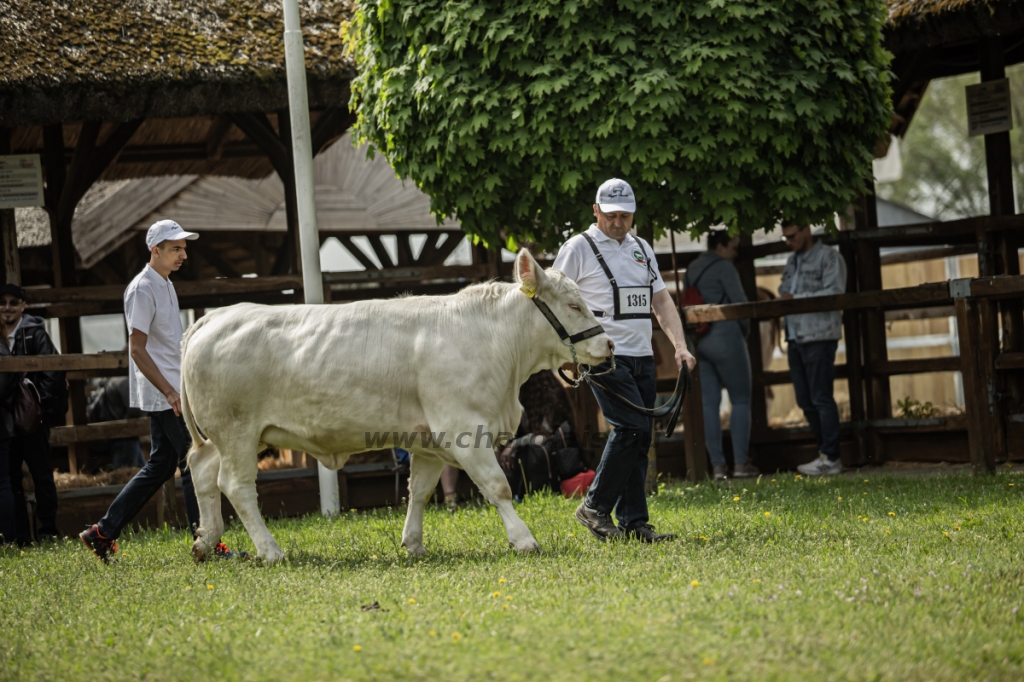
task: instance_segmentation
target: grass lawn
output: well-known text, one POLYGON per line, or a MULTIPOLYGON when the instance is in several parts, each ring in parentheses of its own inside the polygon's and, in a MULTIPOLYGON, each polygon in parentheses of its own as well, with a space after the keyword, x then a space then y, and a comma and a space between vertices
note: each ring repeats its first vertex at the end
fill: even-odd
MULTIPOLYGON (((571 680, 802 679, 901 680, 1024 680, 1024 477, 1006 474, 977 478, 964 474, 929 478, 883 477, 810 480, 782 474, 726 487, 671 485, 650 501, 657 529, 677 531, 679 540, 659 546, 596 542, 571 518, 575 503, 552 496, 535 496, 517 508, 545 550, 538 556, 520 556, 507 549, 504 532, 494 508, 471 505, 454 514, 430 508, 425 523, 428 557, 410 561, 399 546, 404 512, 383 510, 330 521, 314 517, 270 524, 290 561, 272 568, 250 560, 193 565, 184 533, 155 531, 121 537, 121 559, 104 567, 76 540, 44 548, 0 550, 0 680, 66 679, 276 679, 571 680), (377 600, 379 610, 361 610, 377 600)), ((232 547, 252 548, 244 530, 236 523, 225 536, 232 547)))

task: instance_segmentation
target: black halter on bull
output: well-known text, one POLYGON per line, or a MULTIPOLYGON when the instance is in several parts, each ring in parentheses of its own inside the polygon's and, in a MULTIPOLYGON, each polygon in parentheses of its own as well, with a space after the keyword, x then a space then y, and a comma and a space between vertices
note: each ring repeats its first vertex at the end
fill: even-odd
POLYGON ((579 376, 576 380, 568 376, 561 368, 557 370, 561 378, 575 388, 585 381, 603 391, 613 400, 633 412, 656 419, 668 417, 666 428, 666 438, 673 434, 685 397, 692 387, 692 380, 688 366, 684 363, 679 372, 674 392, 669 402, 657 408, 647 408, 636 404, 602 384, 597 378, 614 370, 616 368, 614 354, 610 356, 611 367, 604 372, 594 373, 590 365, 579 361, 574 344, 606 332, 600 324, 571 335, 551 309, 536 293, 535 288, 525 281, 520 288, 533 302, 558 334, 563 343, 569 346, 579 376))

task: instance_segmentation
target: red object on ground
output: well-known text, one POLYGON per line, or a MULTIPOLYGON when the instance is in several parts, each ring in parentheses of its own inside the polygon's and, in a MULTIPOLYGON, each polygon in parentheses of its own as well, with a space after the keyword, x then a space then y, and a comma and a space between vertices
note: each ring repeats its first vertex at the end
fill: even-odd
POLYGON ((571 478, 561 482, 560 487, 561 491, 566 498, 571 498, 574 496, 582 496, 586 494, 595 477, 595 472, 591 470, 587 470, 571 478))

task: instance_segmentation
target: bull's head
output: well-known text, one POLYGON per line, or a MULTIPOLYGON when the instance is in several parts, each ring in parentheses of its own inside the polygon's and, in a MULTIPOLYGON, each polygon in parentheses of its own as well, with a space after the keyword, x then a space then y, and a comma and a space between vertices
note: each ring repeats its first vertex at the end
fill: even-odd
MULTIPOLYGON (((515 279, 526 296, 542 301, 561 325, 569 336, 574 336, 600 326, 598 320, 587 307, 579 293, 577 285, 560 271, 551 269, 544 271, 526 248, 519 250, 515 263, 515 279)), ((603 332, 574 343, 576 358, 581 363, 596 365, 607 359, 614 351, 614 344, 608 335, 603 332)), ((566 341, 559 340, 557 355, 563 362, 574 362, 571 345, 566 341)), ((554 321, 549 320, 552 338, 558 336, 554 321)))

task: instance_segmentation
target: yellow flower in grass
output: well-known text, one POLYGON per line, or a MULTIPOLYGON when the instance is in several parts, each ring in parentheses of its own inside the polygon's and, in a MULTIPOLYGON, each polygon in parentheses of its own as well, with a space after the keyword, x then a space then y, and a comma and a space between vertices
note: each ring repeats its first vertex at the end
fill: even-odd
POLYGON ((214 588, 215 587, 211 584, 209 584, 206 586, 208 590, 213 590, 214 588))
POLYGON ((432 630, 428 632, 428 635, 431 637, 435 637, 437 633, 435 633, 437 632, 432 630))
POLYGON ((503 604, 502 607, 502 609, 507 610, 509 609, 509 605, 507 604, 503 604))
POLYGON ((354 645, 353 647, 353 651, 356 652, 360 652, 362 649, 363 648, 359 645, 354 645))
POLYGON ((699 581, 695 580, 692 580, 691 583, 692 586, 695 587, 699 586, 699 581))
POLYGON ((888 515, 892 517, 896 516, 895 512, 889 510, 888 515))
POLYGON ((186 586, 185 589, 187 591, 191 590, 191 586, 186 586))
POLYGON ((496 591, 491 594, 492 599, 493 598, 496 598, 501 595, 501 592, 500 591, 496 591))
POLYGON ((415 598, 410 598, 408 601, 408 603, 414 605, 417 603, 415 598))
POLYGON ((764 512, 764 516, 767 518, 768 517, 770 517, 771 513, 769 512, 764 512))
POLYGON ((512 601, 513 599, 513 597, 511 596, 506 596, 506 601, 512 601))
POLYGON ((739 501, 740 499, 740 497, 738 496, 734 496, 733 501, 739 501))
POLYGON ((452 632, 451 634, 453 641, 457 641, 461 640, 462 636, 459 632, 452 632))
POLYGON ((498 582, 501 584, 502 584, 506 583, 506 579, 502 577, 503 578, 499 578, 498 582))

